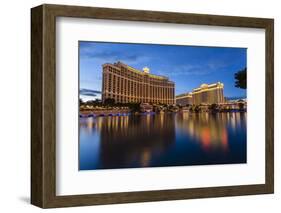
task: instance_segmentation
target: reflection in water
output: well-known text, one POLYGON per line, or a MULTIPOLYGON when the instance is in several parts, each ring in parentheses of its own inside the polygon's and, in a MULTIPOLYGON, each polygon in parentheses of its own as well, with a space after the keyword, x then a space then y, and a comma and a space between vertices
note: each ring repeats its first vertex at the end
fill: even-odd
POLYGON ((246 113, 192 113, 185 112, 181 113, 165 113, 153 115, 140 115, 90 118, 80 118, 80 170, 102 169, 125 168, 171 166, 194 165, 219 164, 240 163, 246 163, 246 113))

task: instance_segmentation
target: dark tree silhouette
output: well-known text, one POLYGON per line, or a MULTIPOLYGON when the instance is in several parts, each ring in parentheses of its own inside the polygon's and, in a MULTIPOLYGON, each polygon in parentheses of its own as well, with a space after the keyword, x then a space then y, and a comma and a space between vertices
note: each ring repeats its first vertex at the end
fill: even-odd
POLYGON ((115 104, 115 100, 111 98, 107 98, 106 100, 105 98, 104 104, 107 105, 114 105, 115 104))
POLYGON ((214 103, 212 104, 208 107, 210 111, 215 112, 218 108, 218 104, 214 103))
POLYGON ((234 76, 236 81, 235 82, 235 87, 245 89, 247 88, 247 68, 245 68, 241 70, 234 74, 236 75, 234 76))

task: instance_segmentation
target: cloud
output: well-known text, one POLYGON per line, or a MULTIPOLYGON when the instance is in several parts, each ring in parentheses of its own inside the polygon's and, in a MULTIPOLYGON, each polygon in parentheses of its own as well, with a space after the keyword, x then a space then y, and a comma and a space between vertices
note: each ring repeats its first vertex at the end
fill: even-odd
POLYGON ((213 60, 211 62, 210 60, 207 64, 207 65, 211 70, 215 70, 227 67, 228 66, 230 65, 225 62, 226 61, 220 60, 216 60, 218 61, 213 60))
POLYGON ((122 61, 126 63, 134 64, 147 61, 152 58, 150 58, 140 53, 134 52, 118 51, 120 50, 96 49, 96 48, 93 44, 89 45, 90 44, 84 45, 84 46, 80 44, 80 57, 85 60, 94 59, 99 61, 103 63, 106 62, 111 62, 122 61))
POLYGON ((101 91, 86 89, 82 89, 78 92, 80 92, 80 95, 89 96, 95 97, 101 94, 101 91))
POLYGON ((228 67, 228 66, 229 65, 222 61, 216 61, 212 60, 204 63, 196 64, 186 64, 176 65, 172 67, 170 67, 164 68, 167 70, 165 71, 169 70, 169 72, 165 72, 159 71, 156 73, 160 75, 165 75, 170 77, 185 76, 198 76, 211 75, 211 74, 216 72, 221 69, 228 67))
POLYGON ((197 76, 207 75, 211 73, 213 71, 206 65, 199 65, 188 64, 184 65, 180 65, 172 67, 168 73, 166 72, 160 72, 162 71, 156 72, 161 75, 167 75, 167 73, 169 77, 184 76, 196 75, 197 76))

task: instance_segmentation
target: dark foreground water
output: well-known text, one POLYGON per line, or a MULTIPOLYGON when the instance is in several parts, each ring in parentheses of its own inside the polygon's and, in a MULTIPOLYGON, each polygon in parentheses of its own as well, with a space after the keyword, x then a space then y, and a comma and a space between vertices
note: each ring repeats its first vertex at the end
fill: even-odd
POLYGON ((170 113, 150 115, 138 115, 89 118, 80 118, 79 166, 80 170, 124 168, 152 167, 169 166, 198 165, 217 164, 246 163, 246 113, 218 113, 214 114, 206 113, 197 113, 199 114, 184 112, 186 113, 170 113))

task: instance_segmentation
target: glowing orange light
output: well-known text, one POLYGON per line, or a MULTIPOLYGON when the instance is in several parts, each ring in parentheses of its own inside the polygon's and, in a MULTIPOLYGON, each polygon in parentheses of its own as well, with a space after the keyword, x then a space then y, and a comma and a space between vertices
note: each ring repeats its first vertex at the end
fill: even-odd
POLYGON ((224 150, 227 150, 228 148, 228 137, 226 129, 223 129, 221 137, 222 145, 224 150))
POLYGON ((211 144, 211 136, 210 129, 208 128, 204 128, 201 133, 201 138, 202 144, 204 149, 207 150, 210 148, 211 144))

